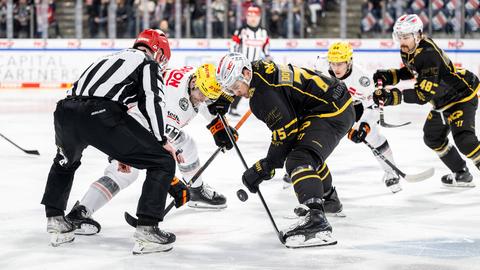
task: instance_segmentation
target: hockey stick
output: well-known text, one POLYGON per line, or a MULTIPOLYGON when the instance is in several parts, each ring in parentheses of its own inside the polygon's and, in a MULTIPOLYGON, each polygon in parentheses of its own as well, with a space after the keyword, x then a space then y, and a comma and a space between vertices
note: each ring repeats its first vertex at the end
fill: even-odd
MULTIPOLYGON (((218 147, 217 149, 204 164, 195 174, 190 180, 187 184, 187 187, 190 187, 201 175, 220 152, 220 151, 224 151, 222 147, 218 147)), ((129 214, 129 213, 125 211, 124 213, 124 217, 126 221, 130 226, 135 227, 137 226, 138 220, 138 219, 129 214)), ((235 129, 239 129, 247 119, 248 119, 251 114, 251 110, 248 110, 242 117, 237 124, 236 123, 235 129)), ((175 202, 176 201, 172 200, 169 205, 165 208, 164 215, 164 216, 175 206, 175 202)))
MULTIPOLYGON (((378 106, 380 115, 380 124, 382 127, 391 128, 395 128, 405 126, 411 124, 411 122, 409 121, 405 123, 401 124, 390 124, 385 122, 384 109, 383 101, 380 101, 378 106)), ((383 89, 384 89, 382 80, 377 80, 377 89, 381 91, 383 89)))
POLYGON ((28 150, 24 149, 18 145, 16 144, 12 141, 2 134, 0 132, 0 136, 2 137, 9 142, 27 154, 37 155, 41 155, 40 154, 38 150, 28 150))
POLYGON ((381 159, 389 166, 399 175, 403 178, 408 182, 419 182, 427 179, 434 175, 434 168, 430 168, 420 173, 416 174, 406 174, 397 167, 390 161, 381 153, 374 147, 369 143, 367 141, 363 140, 364 143, 371 149, 375 156, 377 156, 381 159))
MULTIPOLYGON (((257 193, 260 199, 263 206, 266 211, 271 222, 277 235, 277 236, 282 244, 285 244, 285 239, 284 235, 280 232, 266 203, 260 190, 260 188, 259 187, 257 193)), ((231 131, 227 127, 226 122, 223 116, 219 114, 219 117, 223 124, 225 128, 227 134, 237 153, 243 164, 245 169, 247 170, 248 166, 240 151, 231 131)), ((238 195, 238 190, 237 193, 238 195)))

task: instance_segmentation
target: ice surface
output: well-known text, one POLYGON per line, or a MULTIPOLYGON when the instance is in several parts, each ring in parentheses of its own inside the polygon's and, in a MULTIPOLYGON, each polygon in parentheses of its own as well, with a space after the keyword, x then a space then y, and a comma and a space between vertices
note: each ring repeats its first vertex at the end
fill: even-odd
MULTIPOLYGON (((26 149, 39 149, 40 157, 26 155, 0 137, 0 269, 247 269, 359 269, 431 270, 480 269, 480 220, 480 189, 450 189, 440 186, 440 176, 448 172, 434 153, 423 144, 422 128, 429 106, 402 105, 395 108, 386 108, 386 120, 395 123, 413 121, 408 127, 383 130, 389 140, 399 167, 406 172, 417 172, 432 166, 437 170, 432 178, 420 183, 408 183, 402 181, 403 191, 394 195, 380 182, 383 174, 368 147, 343 140, 328 161, 339 195, 343 203, 347 218, 330 218, 339 245, 326 247, 291 250, 280 244, 257 195, 249 194, 249 200, 243 204, 235 196, 237 189, 242 188, 241 175, 244 169, 234 150, 218 156, 204 174, 204 180, 228 197, 228 208, 223 211, 200 211, 187 208, 171 210, 161 227, 177 234, 177 241, 172 252, 137 256, 131 255, 133 229, 123 221, 123 212, 127 210, 134 215, 144 176, 116 196, 109 205, 99 210, 94 216, 102 225, 102 232, 95 236, 77 236, 74 243, 55 248, 49 246, 43 207, 40 203, 49 169, 55 152, 52 114, 55 101, 63 96, 63 91, 0 91, 0 132, 26 149)), ((282 189, 282 171, 277 169, 277 177, 261 185, 262 192, 279 227, 284 228, 294 221, 284 217, 291 216, 296 200, 292 188, 282 189)), ((84 194, 91 182, 101 176, 106 165, 106 155, 89 147, 84 153, 81 166, 77 171, 67 210, 84 194)), ((239 146, 247 162, 251 164, 265 155, 270 136, 266 127, 252 116, 240 130, 239 146)), ((186 129, 196 138, 202 160, 206 160, 216 148, 201 116, 186 129)), ((478 185, 479 174, 469 160, 469 166, 478 185)), ((240 108, 245 112, 247 104, 243 101, 240 108)))

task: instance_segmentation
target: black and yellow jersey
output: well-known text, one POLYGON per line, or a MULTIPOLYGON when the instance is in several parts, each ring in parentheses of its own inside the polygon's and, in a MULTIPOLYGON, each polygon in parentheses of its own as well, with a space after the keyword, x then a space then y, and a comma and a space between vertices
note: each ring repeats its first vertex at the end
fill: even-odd
POLYGON ((414 89, 407 89, 403 91, 404 99, 405 103, 412 103, 423 104, 430 102, 435 110, 445 110, 458 103, 468 101, 475 97, 479 89, 479 81, 476 75, 465 69, 456 67, 444 52, 429 38, 425 38, 420 41, 416 50, 412 53, 400 53, 404 67, 393 72, 393 84, 395 84, 400 80, 416 78, 416 83, 414 89))
POLYGON ((352 103, 352 99, 344 83, 337 79, 316 71, 291 65, 281 65, 268 61, 259 60, 252 62, 253 76, 250 85, 250 107, 254 115, 266 124, 272 132, 272 139, 267 158, 272 167, 278 168, 282 167, 285 158, 298 133, 302 128, 301 124, 305 118, 314 117, 327 118, 334 117, 342 113, 352 103))

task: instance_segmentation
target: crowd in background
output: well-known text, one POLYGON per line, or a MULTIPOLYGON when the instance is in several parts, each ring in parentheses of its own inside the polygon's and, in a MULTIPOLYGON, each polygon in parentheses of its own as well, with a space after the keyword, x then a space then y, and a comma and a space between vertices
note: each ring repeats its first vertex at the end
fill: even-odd
POLYGON ((466 34, 473 33, 480 29, 480 0, 465 0, 464 4, 459 0, 410 0, 406 1, 386 0, 365 0, 362 10, 361 32, 368 33, 391 32, 395 20, 404 13, 413 13, 419 15, 423 23, 425 28, 431 27, 432 32, 450 34, 461 31, 461 25, 458 12, 459 5, 461 5, 460 10, 464 10, 464 30, 466 34), (399 14, 398 10, 402 10, 402 14, 399 14), (428 13, 431 12, 431 19, 428 13))
MULTIPOLYGON (((286 0, 265 0, 261 1, 243 0, 241 4, 240 22, 244 24, 246 11, 250 6, 255 5, 261 6, 265 12, 263 25, 268 29, 271 37, 287 37, 287 12, 289 8, 286 0)), ((211 0, 212 12, 212 38, 228 38, 237 26, 237 0, 230 1, 222 0, 211 0)), ((135 26, 138 20, 143 20, 144 6, 137 0, 117 0, 117 37, 124 38, 133 38, 137 32, 135 26)), ((181 8, 187 8, 182 13, 181 19, 182 33, 186 33, 188 23, 191 38, 204 38, 206 34, 206 0, 182 0, 181 8)), ((157 1, 148 1, 147 6, 151 27, 156 27, 168 33, 170 37, 174 37, 175 21, 175 0, 159 0, 157 1)), ((323 16, 327 6, 327 2, 335 2, 335 0, 293 0, 293 7, 294 32, 298 36, 300 32, 301 9, 305 11, 304 17, 308 27, 316 27, 319 22, 319 17, 323 16)), ((90 34, 91 37, 104 37, 108 35, 107 21, 109 0, 89 0, 87 5, 90 34)))
MULTIPOLYGON (((245 13, 248 7, 254 5, 262 7, 262 26, 266 28, 272 38, 288 38, 289 10, 291 15, 290 19, 293 26, 293 37, 323 37, 319 27, 324 21, 325 14, 334 14, 338 18, 340 0, 293 0, 290 7, 287 0, 211 0, 212 15, 211 30, 211 38, 229 38, 235 29, 245 22, 245 13)), ((359 25, 359 37, 376 37, 380 33, 386 34, 391 31, 396 18, 405 13, 414 13, 419 15, 426 28, 435 33, 452 34, 459 31, 462 25, 459 21, 457 3, 461 0, 410 0, 406 1, 390 0, 364 0, 361 9, 362 16, 359 25)), ((176 8, 175 0, 111 0, 116 2, 116 38, 133 38, 144 26, 144 15, 148 14, 148 27, 156 27, 167 33, 171 37, 175 37, 176 8)), ((39 10, 41 0, 13 0, 13 38, 42 38, 43 25, 39 10)), ((207 19, 206 0, 181 0, 181 12, 180 21, 182 37, 205 38, 207 34, 207 19)), ((83 38, 103 38, 110 37, 108 24, 110 0, 84 0, 84 23, 83 38)), ((464 0, 463 11, 464 22, 463 29, 466 34, 480 32, 480 0, 464 0)), ((64 37, 56 15, 57 6, 61 1, 48 0, 48 38, 64 37)), ((7 33, 7 0, 0 0, 0 38, 5 38, 7 33)))
MULTIPOLYGON (((44 29, 42 19, 38 14, 40 14, 40 0, 15 0, 13 3, 13 38, 40 38, 44 29)), ((47 20, 51 37, 62 37, 56 16, 56 4, 54 0, 48 1, 47 14, 47 20)), ((0 38, 4 38, 7 37, 7 0, 0 0, 0 38)))

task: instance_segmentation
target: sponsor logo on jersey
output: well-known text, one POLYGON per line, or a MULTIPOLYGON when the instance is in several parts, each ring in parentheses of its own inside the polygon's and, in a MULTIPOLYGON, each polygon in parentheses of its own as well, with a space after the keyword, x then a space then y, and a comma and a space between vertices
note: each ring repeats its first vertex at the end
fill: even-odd
POLYGON ((184 97, 179 100, 179 105, 182 110, 187 111, 187 110, 189 106, 189 100, 188 102, 187 98, 184 97))
POLYGON ((171 70, 166 81, 166 85, 168 86, 179 87, 181 81, 185 75, 187 73, 193 69, 193 67, 186 66, 184 67, 179 69, 175 69, 171 70))
POLYGON ((177 123, 178 124, 180 124, 180 120, 178 115, 173 113, 170 111, 168 111, 167 114, 167 118, 171 119, 177 123))
POLYGON ((370 84, 370 80, 369 78, 365 76, 361 76, 359 79, 360 86, 361 84, 364 87, 368 87, 370 84))

